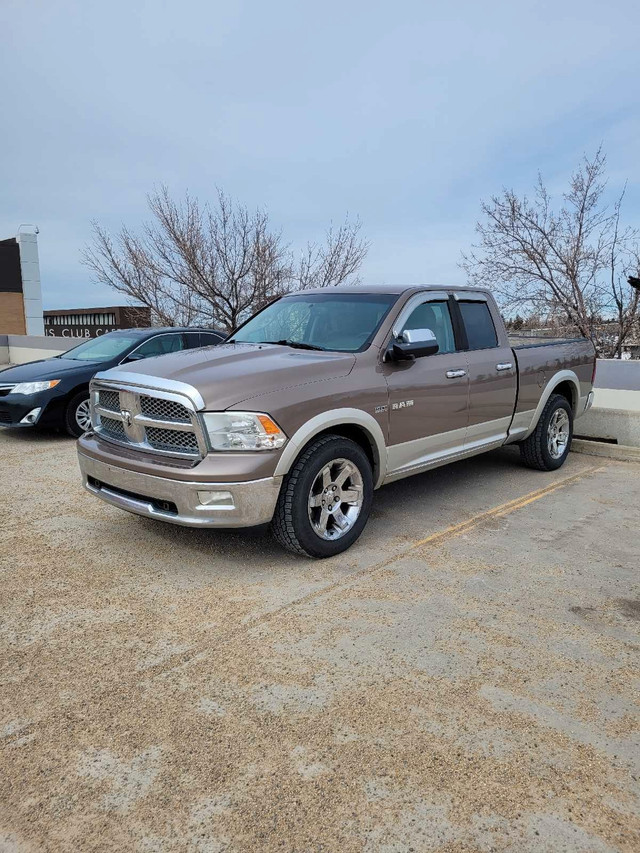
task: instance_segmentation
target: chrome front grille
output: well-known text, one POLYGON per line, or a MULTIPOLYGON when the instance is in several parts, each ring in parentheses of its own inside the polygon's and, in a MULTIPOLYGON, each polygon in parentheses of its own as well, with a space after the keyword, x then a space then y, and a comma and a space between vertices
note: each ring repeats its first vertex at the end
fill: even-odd
POLYGON ((180 403, 168 400, 142 395, 140 399, 141 410, 143 414, 151 418, 166 421, 173 421, 183 423, 191 423, 190 411, 180 403))
POLYGON ((104 409, 115 412, 120 412, 119 392, 103 389, 98 392, 99 405, 104 409))
POLYGON ((179 393, 125 386, 113 387, 115 383, 95 379, 91 386, 92 422, 96 433, 108 440, 154 453, 197 459, 203 457, 207 451, 199 419, 192 401, 179 393))
POLYGON ((195 434, 190 432, 180 432, 170 429, 165 429, 146 426, 146 432, 147 440, 151 446, 158 450, 173 451, 188 453, 198 453, 198 446, 195 434))
POLYGON ((127 438, 123 422, 117 419, 102 416, 100 425, 102 433, 120 441, 126 441, 127 438))

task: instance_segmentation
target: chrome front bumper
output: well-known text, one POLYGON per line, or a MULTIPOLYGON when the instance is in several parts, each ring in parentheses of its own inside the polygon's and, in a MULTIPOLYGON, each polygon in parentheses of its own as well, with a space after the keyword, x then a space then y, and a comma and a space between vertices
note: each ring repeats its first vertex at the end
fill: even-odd
POLYGON ((282 477, 273 477, 244 482, 219 483, 185 482, 132 471, 99 461, 78 451, 79 463, 85 489, 105 501, 126 511, 184 526, 229 528, 253 526, 268 523, 272 518, 280 489, 282 477))

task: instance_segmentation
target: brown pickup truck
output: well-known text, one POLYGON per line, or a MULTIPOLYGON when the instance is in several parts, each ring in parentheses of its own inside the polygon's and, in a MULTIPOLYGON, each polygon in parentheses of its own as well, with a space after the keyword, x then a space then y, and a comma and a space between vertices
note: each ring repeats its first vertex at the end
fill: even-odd
POLYGON ((97 374, 91 386, 92 428, 78 442, 79 461, 86 490, 123 510, 186 526, 239 527, 269 523, 278 542, 293 551, 314 557, 328 557, 349 548, 361 534, 370 512, 374 490, 386 483, 508 444, 518 442, 525 465, 546 471, 561 467, 570 449, 574 420, 591 406, 595 364, 594 348, 588 339, 511 343, 490 292, 450 287, 358 286, 304 291, 282 297, 253 316, 220 345, 146 360, 143 366, 134 364, 97 374))

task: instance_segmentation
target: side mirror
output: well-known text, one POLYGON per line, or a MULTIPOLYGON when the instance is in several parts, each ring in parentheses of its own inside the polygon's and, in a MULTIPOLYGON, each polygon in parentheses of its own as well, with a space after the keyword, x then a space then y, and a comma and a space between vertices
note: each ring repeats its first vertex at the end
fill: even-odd
POLYGON ((430 329, 403 330, 400 338, 392 341, 390 348, 390 355, 393 361, 404 361, 436 354, 439 350, 439 346, 434 332, 430 329))
POLYGON ((138 353, 139 352, 134 352, 125 357, 124 362, 125 363, 141 360, 145 358, 144 354, 138 353))

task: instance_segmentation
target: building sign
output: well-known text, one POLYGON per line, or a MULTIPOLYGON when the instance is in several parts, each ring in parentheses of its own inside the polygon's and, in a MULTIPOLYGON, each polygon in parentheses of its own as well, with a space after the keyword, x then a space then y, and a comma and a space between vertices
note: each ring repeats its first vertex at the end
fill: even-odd
POLYGON ((50 311, 44 311, 45 335, 49 336, 69 338, 94 338, 115 330, 151 326, 150 309, 140 307, 120 306, 105 308, 73 309, 50 311))

